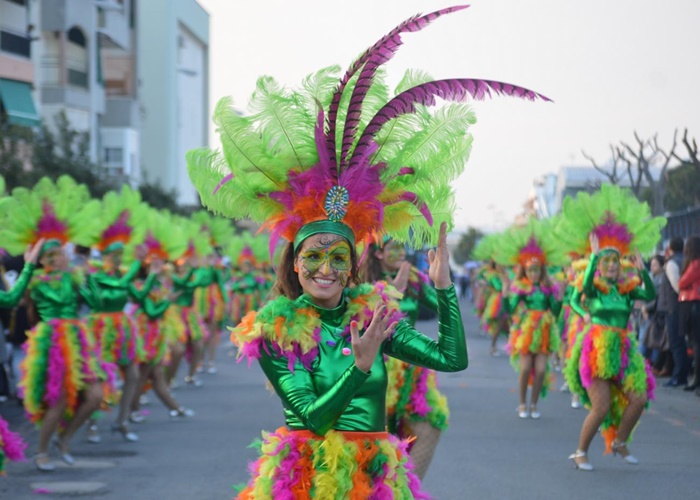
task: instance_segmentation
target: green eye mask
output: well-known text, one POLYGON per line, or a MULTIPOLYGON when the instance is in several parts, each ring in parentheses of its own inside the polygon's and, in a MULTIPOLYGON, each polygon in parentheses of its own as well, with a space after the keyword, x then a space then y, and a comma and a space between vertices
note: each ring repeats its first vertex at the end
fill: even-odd
POLYGON ((331 270, 339 272, 348 272, 351 268, 351 253, 347 244, 343 239, 323 246, 309 248, 301 252, 298 257, 305 271, 305 278, 309 278, 315 274, 321 267, 327 264, 331 270))

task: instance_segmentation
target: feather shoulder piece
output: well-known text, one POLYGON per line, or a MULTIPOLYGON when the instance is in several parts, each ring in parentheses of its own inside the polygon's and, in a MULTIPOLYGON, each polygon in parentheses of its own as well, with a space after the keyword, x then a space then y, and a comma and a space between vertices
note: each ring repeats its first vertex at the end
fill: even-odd
MULTIPOLYGON (((296 363, 301 363, 306 369, 311 370, 313 360, 317 357, 321 331, 321 320, 318 311, 310 302, 307 296, 303 295, 295 300, 280 296, 270 301, 258 312, 253 311, 247 314, 239 325, 231 330, 231 341, 238 346, 238 359, 247 358, 249 363, 259 358, 264 351, 279 357, 284 356, 288 362, 289 369, 293 371, 296 363)), ((363 284, 346 289, 344 299, 347 305, 343 323, 345 329, 343 335, 350 336, 350 321, 357 321, 360 330, 366 329, 370 324, 376 305, 381 302, 387 305, 390 323, 401 319, 402 315, 398 301, 401 297, 400 293, 385 282, 381 281, 374 284, 363 284)))

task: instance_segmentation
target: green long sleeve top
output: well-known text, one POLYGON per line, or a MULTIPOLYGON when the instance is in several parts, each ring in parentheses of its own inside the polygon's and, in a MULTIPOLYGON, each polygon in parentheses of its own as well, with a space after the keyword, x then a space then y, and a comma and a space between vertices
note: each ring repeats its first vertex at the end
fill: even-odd
POLYGON ((247 273, 242 275, 237 279, 234 282, 231 289, 235 292, 245 294, 251 294, 256 292, 260 288, 259 284, 252 273, 247 273))
POLYGON ((489 287, 490 285, 495 291, 500 292, 502 291, 503 287, 503 283, 502 278, 497 274, 492 275, 488 280, 489 287))
MULTIPOLYGON (((639 272, 644 287, 637 286, 627 293, 621 293, 619 289, 619 283, 611 282, 609 280, 596 277, 599 255, 592 254, 583 279, 582 292, 586 297, 586 304, 592 323, 619 328, 626 328, 636 300, 650 301, 657 297, 653 281, 645 269, 639 272), (601 280, 601 286, 596 284, 596 280, 601 280)), ((580 295, 576 292, 572 297, 571 304, 575 311, 583 316, 587 313, 580 305, 580 295)))
POLYGON ((201 268, 190 268, 186 274, 181 277, 173 274, 172 278, 173 284, 173 288, 175 292, 180 292, 180 294, 174 303, 179 306, 184 307, 192 307, 196 288, 208 286, 210 277, 206 272, 202 273, 201 268))
POLYGON ((508 296, 507 307, 510 314, 517 310, 518 305, 522 303, 526 310, 544 311, 548 310, 552 312, 554 316, 558 316, 561 306, 561 302, 556 297, 553 290, 544 288, 539 284, 530 284, 531 288, 528 293, 514 293, 508 296))
POLYGON ((59 272, 45 273, 30 283, 30 296, 35 305, 38 314, 42 321, 49 321, 53 319, 78 319, 78 306, 81 296, 91 308, 95 305, 95 290, 88 286, 84 286, 81 282, 81 277, 76 273, 57 271, 59 272))
POLYGON ((122 274, 118 270, 114 275, 101 270, 89 275, 87 279, 91 286, 95 291, 95 307, 91 309, 93 313, 106 313, 119 312, 123 311, 128 301, 130 296, 137 302, 140 302, 147 296, 155 281, 155 275, 149 275, 141 288, 136 287, 133 282, 141 266, 141 262, 135 260, 126 273, 122 274))
POLYGON ((208 286, 216 284, 226 305, 229 301, 229 296, 226 289, 226 283, 227 279, 225 275, 225 270, 214 266, 210 266, 202 269, 203 273, 207 275, 208 282, 208 286))
POLYGON ((453 285, 446 289, 436 291, 439 322, 438 341, 433 340, 417 331, 405 321, 400 321, 391 338, 385 341, 368 374, 356 367, 349 338, 341 335, 347 325, 341 323, 346 306, 345 300, 335 309, 319 309, 307 298, 305 303, 320 312, 321 328, 318 354, 313 361, 312 370, 308 370, 297 360, 292 371, 285 357, 275 355, 269 340, 258 363, 282 400, 287 426, 292 429, 307 429, 321 436, 329 430, 376 432, 386 430, 386 402, 387 374, 383 359, 384 353, 412 364, 442 371, 460 371, 468 366, 468 355, 459 306, 453 285))
POLYGON ((27 263, 20 274, 11 290, 5 291, 0 291, 0 308, 10 308, 15 306, 20 300, 26 289, 29 284, 30 280, 37 265, 31 263, 27 263))
MULTIPOLYGON (((139 306, 138 312, 144 313, 151 320, 157 320, 161 318, 171 304, 171 301, 167 298, 168 294, 166 288, 157 277, 154 277, 152 286, 148 294, 142 295, 136 301, 139 306)), ((137 280, 132 283, 135 288, 140 290, 144 287, 145 281, 141 280, 137 280)))

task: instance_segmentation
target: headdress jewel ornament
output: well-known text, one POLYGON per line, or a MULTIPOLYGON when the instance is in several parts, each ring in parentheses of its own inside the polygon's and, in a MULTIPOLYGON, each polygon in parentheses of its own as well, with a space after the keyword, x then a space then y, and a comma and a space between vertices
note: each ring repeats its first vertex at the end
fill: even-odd
POLYGON ((371 243, 388 234, 399 241, 419 246, 436 241, 441 221, 452 222, 454 199, 450 184, 463 170, 470 151, 472 138, 466 129, 475 122, 474 114, 464 105, 448 105, 430 113, 427 108, 436 105, 436 98, 457 102, 486 99, 493 93, 535 100, 548 98, 519 86, 487 80, 457 78, 432 81, 425 74, 409 73, 391 99, 380 67, 391 59, 402 44, 402 33, 418 32, 437 18, 468 6, 454 6, 425 15, 415 16, 400 24, 360 56, 340 79, 336 78, 337 67, 325 68, 307 77, 299 90, 285 89, 268 76, 260 78, 250 104, 252 115, 243 116, 232 108, 230 98, 220 100, 213 116, 221 136, 222 151, 194 150, 188 153, 189 174, 205 205, 214 212, 235 218, 251 218, 270 232, 270 254, 281 237, 298 246, 304 238, 319 232, 331 232, 344 236, 351 242, 371 243))

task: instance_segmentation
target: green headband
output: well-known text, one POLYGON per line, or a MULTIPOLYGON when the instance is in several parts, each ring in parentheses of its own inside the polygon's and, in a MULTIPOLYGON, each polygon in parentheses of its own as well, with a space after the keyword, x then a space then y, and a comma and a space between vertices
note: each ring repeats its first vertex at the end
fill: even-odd
POLYGON ((319 220, 307 224, 301 227, 296 236, 293 243, 295 253, 304 240, 313 235, 323 233, 329 233, 341 236, 348 240, 352 248, 355 244, 355 237, 351 228, 345 224, 339 221, 337 222, 329 220, 319 220))
POLYGON ((124 243, 118 241, 113 243, 106 247, 102 253, 103 254, 107 254, 116 251, 125 249, 124 248, 124 243))
POLYGON ((48 239, 42 246, 39 257, 43 256, 45 252, 52 249, 57 247, 61 247, 62 245, 61 241, 57 239, 48 239))

